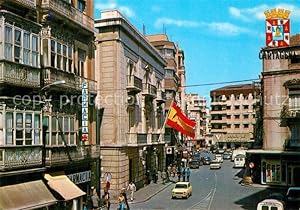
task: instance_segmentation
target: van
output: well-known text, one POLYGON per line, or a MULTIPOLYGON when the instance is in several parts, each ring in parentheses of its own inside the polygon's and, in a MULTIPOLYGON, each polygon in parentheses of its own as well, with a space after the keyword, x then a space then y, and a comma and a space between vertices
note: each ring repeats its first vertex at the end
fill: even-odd
POLYGON ((236 155, 234 159, 234 166, 232 167, 237 168, 241 168, 245 167, 245 165, 246 159, 245 161, 246 156, 244 155, 238 154, 240 155, 236 155))
POLYGON ((235 156, 241 154, 242 155, 246 155, 246 150, 242 149, 236 149, 238 150, 234 150, 231 157, 231 161, 234 161, 235 156))

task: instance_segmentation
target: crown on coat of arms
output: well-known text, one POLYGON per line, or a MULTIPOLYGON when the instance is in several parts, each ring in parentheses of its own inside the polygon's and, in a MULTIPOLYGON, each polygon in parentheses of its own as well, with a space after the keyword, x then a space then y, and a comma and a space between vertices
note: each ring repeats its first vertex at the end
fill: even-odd
POLYGON ((266 19, 288 19, 291 12, 291 11, 283 9, 275 9, 277 8, 269 10, 268 10, 264 12, 264 13, 266 17, 266 19))

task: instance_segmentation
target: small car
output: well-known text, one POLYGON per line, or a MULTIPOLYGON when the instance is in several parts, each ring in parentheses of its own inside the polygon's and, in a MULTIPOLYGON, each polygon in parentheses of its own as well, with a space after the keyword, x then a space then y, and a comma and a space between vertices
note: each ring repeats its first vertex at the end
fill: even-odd
POLYGON ((286 194, 285 199, 286 202, 289 207, 295 207, 299 208, 300 206, 300 187, 289 187, 286 194))
POLYGON ((192 169, 198 169, 200 167, 200 163, 199 160, 194 160, 192 159, 189 163, 189 167, 192 169))
POLYGON ((223 162, 223 155, 221 154, 216 154, 215 157, 216 160, 220 162, 223 162))
POLYGON ((209 165, 211 161, 211 158, 208 156, 203 157, 201 158, 201 162, 205 165, 209 165))
POLYGON ((226 151, 223 155, 223 159, 226 160, 231 160, 231 154, 227 152, 226 151))
POLYGON ((212 160, 210 164, 210 169, 220 169, 221 168, 221 164, 218 160, 214 159, 216 160, 212 160))
POLYGON ((175 185, 175 186, 172 191, 172 199, 177 198, 187 198, 191 196, 192 194, 192 186, 190 182, 177 182, 175 185))

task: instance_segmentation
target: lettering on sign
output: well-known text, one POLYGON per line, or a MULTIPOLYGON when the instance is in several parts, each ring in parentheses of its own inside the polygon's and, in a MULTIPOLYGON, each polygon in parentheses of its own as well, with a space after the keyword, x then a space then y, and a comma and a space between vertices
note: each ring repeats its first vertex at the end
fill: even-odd
POLYGON ((88 96, 88 84, 85 80, 82 84, 82 141, 87 141, 88 139, 88 96))
POLYGON ((84 183, 86 182, 90 182, 91 180, 91 171, 86 171, 82 172, 76 173, 68 175, 67 175, 68 177, 73 183, 78 184, 84 183))

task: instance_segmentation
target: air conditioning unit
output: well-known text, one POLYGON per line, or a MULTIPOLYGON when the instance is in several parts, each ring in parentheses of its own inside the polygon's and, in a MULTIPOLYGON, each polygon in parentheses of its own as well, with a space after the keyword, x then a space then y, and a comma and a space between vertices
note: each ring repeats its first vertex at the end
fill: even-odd
POLYGON ((173 148, 171 147, 167 147, 166 150, 166 154, 173 154, 173 148))

